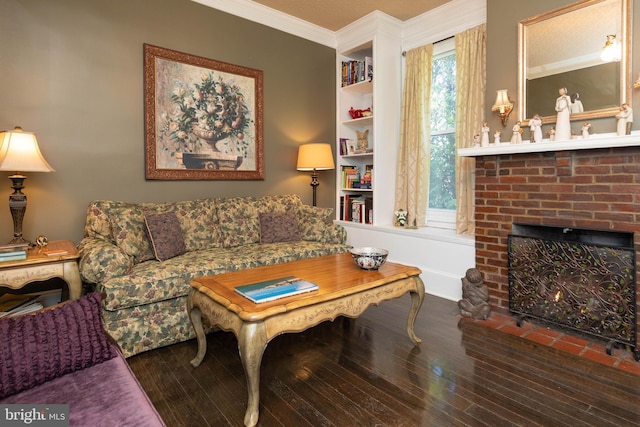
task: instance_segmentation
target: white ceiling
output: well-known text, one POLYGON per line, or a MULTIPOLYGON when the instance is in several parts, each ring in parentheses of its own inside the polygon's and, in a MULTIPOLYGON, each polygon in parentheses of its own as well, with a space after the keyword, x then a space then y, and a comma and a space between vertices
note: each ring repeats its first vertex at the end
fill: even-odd
POLYGON ((450 0, 253 0, 252 3, 259 3, 270 8, 295 17, 332 31, 336 31, 355 21, 373 11, 378 10, 403 21, 411 19, 448 2, 450 0))

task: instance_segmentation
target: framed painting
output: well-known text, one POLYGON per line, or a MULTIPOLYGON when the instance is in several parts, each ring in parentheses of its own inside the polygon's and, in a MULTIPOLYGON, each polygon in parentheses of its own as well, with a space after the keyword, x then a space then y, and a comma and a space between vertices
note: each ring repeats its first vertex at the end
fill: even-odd
POLYGON ((263 75, 262 71, 144 44, 145 140, 146 179, 172 180, 264 180, 263 139, 263 75))

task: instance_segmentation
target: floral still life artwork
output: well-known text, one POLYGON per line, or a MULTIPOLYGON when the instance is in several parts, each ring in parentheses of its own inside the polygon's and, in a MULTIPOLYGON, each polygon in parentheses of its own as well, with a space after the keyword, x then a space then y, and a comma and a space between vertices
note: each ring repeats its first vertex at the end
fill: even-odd
POLYGON ((262 120, 262 92, 263 88, 262 71, 252 69, 173 51, 145 44, 145 93, 146 179, 264 179, 262 120))

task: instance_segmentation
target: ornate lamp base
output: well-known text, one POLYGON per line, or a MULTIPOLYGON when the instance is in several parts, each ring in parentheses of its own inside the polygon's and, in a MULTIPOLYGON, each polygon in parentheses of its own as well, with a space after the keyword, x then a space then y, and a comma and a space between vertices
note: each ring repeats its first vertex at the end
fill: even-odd
POLYGON ((30 242, 24 239, 22 235, 22 227, 24 215, 26 210, 27 200, 26 195, 21 191, 24 187, 24 180, 27 176, 17 174, 9 176, 12 181, 12 187, 14 191, 9 197, 9 205, 13 221, 14 231, 14 238, 7 244, 13 246, 29 246, 30 242))

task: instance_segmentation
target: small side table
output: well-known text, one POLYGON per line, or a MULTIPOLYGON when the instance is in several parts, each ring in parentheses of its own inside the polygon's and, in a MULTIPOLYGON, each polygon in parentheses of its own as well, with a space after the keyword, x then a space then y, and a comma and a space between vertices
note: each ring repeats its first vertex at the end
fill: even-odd
POLYGON ((62 290, 63 299, 67 294, 69 299, 78 299, 82 293, 82 283, 79 272, 78 264, 79 254, 74 244, 67 240, 51 241, 45 248, 34 247, 28 250, 27 258, 23 260, 0 262, 0 287, 8 288, 12 290, 21 290, 30 283, 37 281, 42 281, 54 278, 60 278, 66 282, 68 291, 62 290), (67 252, 51 256, 46 255, 45 251, 60 251, 67 252))

